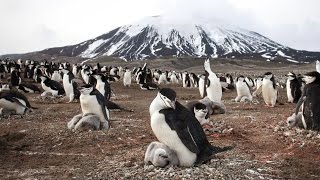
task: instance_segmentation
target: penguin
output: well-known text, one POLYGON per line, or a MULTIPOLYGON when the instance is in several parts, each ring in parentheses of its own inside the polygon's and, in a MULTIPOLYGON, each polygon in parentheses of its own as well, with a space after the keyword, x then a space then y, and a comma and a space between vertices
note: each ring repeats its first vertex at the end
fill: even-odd
POLYGON ((192 112, 182 105, 176 100, 176 92, 169 88, 162 88, 154 99, 150 105, 149 110, 150 115, 151 119, 151 127, 153 132, 159 141, 167 146, 174 151, 175 151, 178 157, 180 166, 189 167, 208 161, 214 154, 220 152, 231 149, 231 147, 222 148, 213 146, 209 143, 205 134, 199 122, 195 117, 192 112))
POLYGON ((316 71, 320 73, 320 61, 318 59, 316 62, 316 71))
POLYGON ((96 74, 92 76, 97 80, 97 82, 95 88, 107 99, 105 100, 110 100, 111 96, 111 89, 110 85, 107 80, 105 76, 101 74, 96 74))
POLYGON ((63 74, 63 80, 62 78, 63 86, 64 90, 66 95, 69 99, 68 103, 72 102, 75 99, 79 99, 80 95, 80 91, 78 90, 78 86, 76 82, 74 80, 74 76, 72 72, 66 69, 62 69, 61 71, 63 74))
POLYGON ((103 95, 96 89, 92 85, 88 84, 86 84, 80 88, 81 95, 80 96, 80 104, 81 106, 82 114, 94 114, 98 116, 99 117, 101 126, 100 127, 101 130, 107 130, 111 127, 109 122, 110 118, 110 113, 108 108, 107 107, 107 101, 103 95))
POLYGON ((301 106, 302 108, 302 122, 305 129, 309 129, 319 131, 320 129, 320 78, 320 74, 316 71, 311 71, 313 72, 309 72, 304 75, 303 79, 306 84, 303 91, 301 96, 296 106, 296 110, 295 114, 298 115, 301 106))
POLYGON ((198 86, 199 80, 198 76, 193 73, 190 73, 189 77, 190 75, 191 87, 193 87, 197 88, 198 86))
POLYGON ((208 81, 206 89, 206 93, 208 97, 211 101, 220 102, 221 102, 222 94, 222 89, 221 84, 219 79, 214 72, 213 73, 210 66, 210 62, 208 58, 204 63, 204 67, 205 71, 208 81))
POLYGON ((51 80, 53 80, 59 82, 62 80, 61 76, 58 70, 54 70, 53 75, 52 73, 51 80))
POLYGON ((209 115, 207 106, 204 104, 198 101, 195 101, 195 103, 190 103, 186 104, 186 108, 190 111, 193 112, 193 113, 196 118, 200 123, 202 125, 207 124, 209 123, 209 119, 210 115, 209 115))
MULTIPOLYGON (((208 111, 206 119, 209 119, 210 117, 210 115, 221 114, 227 113, 226 112, 226 108, 224 104, 220 102, 216 102, 212 101, 207 97, 204 98, 197 101, 191 101, 186 104, 186 107, 191 111, 193 111, 194 107, 199 103, 203 104, 207 107, 207 111, 208 111)), ((198 109, 200 109, 199 107, 198 109)))
POLYGON ((124 75, 123 76, 123 83, 125 87, 130 87, 131 85, 132 78, 131 77, 131 71, 130 70, 126 68, 125 71, 124 75))
POLYGON ((13 68, 11 72, 11 76, 10 81, 12 87, 16 87, 17 88, 21 82, 20 74, 18 70, 14 68, 13 68))
POLYGON ((92 130, 100 130, 101 127, 99 126, 101 125, 100 120, 98 116, 94 114, 80 114, 75 116, 70 120, 67 125, 68 129, 73 130, 87 131, 92 130))
POLYGON ((255 84, 254 90, 255 88, 255 90, 252 94, 253 97, 256 97, 260 95, 262 91, 261 85, 262 87, 263 78, 264 77, 260 76, 258 77, 254 80, 255 84))
POLYGON ((158 167, 175 166, 179 165, 179 160, 175 152, 169 148, 169 147, 162 143, 154 141, 150 143, 145 153, 144 163, 147 164, 151 163, 153 166, 158 167))
POLYGON ((170 82, 173 84, 178 84, 179 82, 179 80, 175 71, 173 71, 170 76, 170 82))
POLYGON ((59 82, 51 80, 49 77, 45 76, 40 76, 41 82, 42 87, 45 92, 42 93, 41 96, 44 96, 48 93, 52 93, 51 94, 56 97, 57 96, 62 96, 65 92, 63 87, 59 82))
POLYGON ((226 82, 229 86, 230 89, 234 89, 234 82, 233 78, 231 74, 227 73, 226 76, 226 82))
POLYGON ((37 86, 33 84, 20 84, 19 83, 18 90, 23 92, 26 93, 36 93, 36 92, 40 93, 41 91, 38 86, 37 86))
POLYGON ((37 109, 33 107, 32 107, 29 102, 27 98, 22 94, 19 92, 12 90, 8 90, 10 91, 4 91, 0 93, 0 114, 4 113, 3 112, 3 110, 15 111, 15 114, 20 115, 24 115, 28 110, 32 111, 32 109, 37 109))
POLYGON ((299 81, 295 74, 293 72, 289 72, 287 75, 288 79, 287 78, 286 86, 288 102, 291 103, 297 103, 300 98, 302 93, 301 90, 301 86, 302 86, 299 81))
POLYGON ((159 77, 158 84, 167 84, 168 82, 167 81, 167 77, 165 72, 162 72, 159 77))
POLYGON ((244 76, 241 75, 237 78, 236 83, 237 97, 235 98, 235 102, 242 102, 247 101, 251 102, 252 100, 252 96, 250 90, 250 88, 244 76))
POLYGON ((202 74, 200 75, 199 76, 199 89, 200 97, 203 98, 204 98, 205 84, 205 76, 206 75, 202 74))
POLYGON ((184 72, 182 75, 183 85, 184 88, 189 87, 191 86, 191 82, 190 77, 188 72, 184 72))
POLYGON ((295 127, 301 128, 305 128, 304 126, 304 122, 302 120, 302 112, 300 112, 296 115, 294 112, 290 117, 287 118, 287 125, 292 128, 295 127))
POLYGON ((252 88, 254 87, 254 83, 253 79, 249 77, 245 77, 245 80, 251 89, 252 88))
POLYGON ((264 78, 263 79, 261 89, 262 87, 262 95, 265 102, 267 106, 274 107, 277 101, 277 97, 278 91, 276 86, 275 79, 272 73, 270 72, 268 72, 264 74, 264 78))

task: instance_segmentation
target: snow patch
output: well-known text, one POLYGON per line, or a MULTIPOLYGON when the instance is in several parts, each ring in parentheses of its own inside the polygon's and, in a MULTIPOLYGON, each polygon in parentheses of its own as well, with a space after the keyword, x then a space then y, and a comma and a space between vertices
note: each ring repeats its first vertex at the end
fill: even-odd
POLYGON ((100 39, 100 40, 95 41, 89 45, 87 49, 79 55, 84 58, 92 58, 96 56, 96 55, 100 53, 95 53, 93 52, 108 40, 104 40, 100 39))

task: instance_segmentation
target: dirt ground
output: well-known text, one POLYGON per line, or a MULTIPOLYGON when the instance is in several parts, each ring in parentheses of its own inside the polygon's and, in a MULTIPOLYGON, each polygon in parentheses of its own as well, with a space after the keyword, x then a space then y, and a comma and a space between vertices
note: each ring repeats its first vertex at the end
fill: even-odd
MULTIPOLYGON (((223 93, 223 101, 228 109, 226 114, 211 116, 213 127, 205 130, 210 142, 215 145, 222 146, 237 144, 234 149, 223 153, 217 154, 216 158, 201 166, 189 168, 171 167, 162 169, 143 164, 145 150, 149 143, 156 140, 150 127, 150 119, 148 109, 151 102, 156 95, 157 91, 143 91, 135 84, 129 88, 124 88, 121 82, 111 83, 115 96, 111 100, 135 112, 111 111, 111 129, 107 132, 102 131, 82 132, 73 132, 67 129, 67 122, 74 116, 80 113, 80 104, 76 102, 67 104, 64 99, 41 99, 39 94, 27 94, 28 99, 34 107, 39 107, 35 111, 23 116, 13 115, 0 117, 0 179, 320 179, 320 135, 314 132, 293 128, 289 130, 286 126, 286 120, 294 111, 295 105, 286 103, 270 108, 265 106, 261 97, 255 99, 253 103, 236 103, 232 101, 236 96, 236 91, 228 91, 223 93)), ((198 100, 200 96, 197 88, 183 88, 179 85, 163 85, 160 87, 171 87, 177 92, 178 100, 184 104, 188 101, 198 100)), ((281 97, 280 101, 285 102, 285 90, 280 90, 281 97)))

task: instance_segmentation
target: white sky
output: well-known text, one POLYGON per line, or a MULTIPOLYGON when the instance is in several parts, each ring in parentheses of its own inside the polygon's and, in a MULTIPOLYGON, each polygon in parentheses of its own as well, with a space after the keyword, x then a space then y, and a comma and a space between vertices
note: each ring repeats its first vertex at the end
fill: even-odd
POLYGON ((234 25, 257 32, 281 44, 294 48, 316 51, 320 51, 320 12, 318 9, 320 6, 320 1, 316 0, 0 0, 0 54, 17 53, 21 53, 41 50, 46 48, 76 44, 103 34, 119 26, 133 22, 147 16, 164 14, 170 16, 186 18, 193 16, 209 17, 217 18, 234 25))

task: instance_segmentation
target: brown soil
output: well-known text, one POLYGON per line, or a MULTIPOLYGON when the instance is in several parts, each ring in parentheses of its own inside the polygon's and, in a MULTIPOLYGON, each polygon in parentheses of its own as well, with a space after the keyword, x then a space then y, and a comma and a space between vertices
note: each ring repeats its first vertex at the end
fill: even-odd
MULTIPOLYGON (((149 143, 156 140, 150 127, 150 120, 148 108, 157 91, 141 91, 136 84, 129 88, 124 88, 121 82, 112 83, 112 88, 116 95, 112 100, 117 103, 129 109, 133 109, 135 112, 111 111, 111 129, 107 132, 100 131, 86 132, 73 132, 67 129, 67 122, 74 116, 80 113, 80 106, 77 102, 68 104, 62 99, 39 99, 39 94, 27 95, 32 105, 39 108, 23 117, 15 115, 0 117, 0 175, 1 179, 69 179, 73 178, 82 179, 116 179, 125 178, 130 179, 155 178, 178 179, 182 178, 197 179, 197 174, 190 177, 184 174, 186 168, 177 167, 161 170, 157 168, 151 169, 143 164, 144 153, 149 143), (177 174, 164 173, 167 172, 181 172, 177 174)), ((220 154, 205 166, 211 168, 211 172, 226 171, 220 179, 246 178, 251 179, 267 178, 286 179, 320 179, 320 138, 307 136, 308 130, 296 135, 286 135, 286 132, 292 132, 297 130, 285 130, 285 121, 293 112, 295 106, 291 104, 277 105, 273 108, 266 107, 260 97, 257 103, 236 103, 231 101, 237 96, 235 90, 223 93, 223 99, 227 109, 227 114, 211 116, 214 127, 205 130, 210 142, 215 145, 224 146, 237 144, 233 150, 220 154), (284 130, 274 130, 278 126, 284 130), (221 170, 220 166, 225 166, 221 170)), ((197 88, 183 88, 179 86, 167 85, 177 91, 179 101, 183 103, 187 101, 197 100, 200 98, 197 88)), ((281 102, 285 102, 285 91, 281 90, 281 102)), ((211 175, 202 173, 201 177, 205 179, 211 175)))

